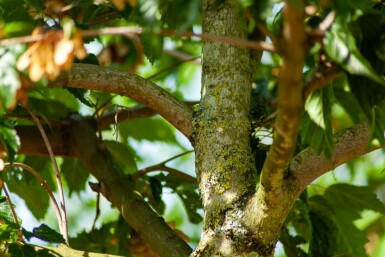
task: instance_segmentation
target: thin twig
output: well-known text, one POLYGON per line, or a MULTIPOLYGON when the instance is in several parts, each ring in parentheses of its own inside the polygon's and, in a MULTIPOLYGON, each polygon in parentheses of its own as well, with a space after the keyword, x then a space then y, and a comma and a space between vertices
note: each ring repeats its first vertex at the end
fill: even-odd
POLYGON ((195 64, 201 64, 201 58, 199 57, 193 56, 191 55, 177 50, 163 49, 163 51, 164 53, 174 57, 182 61, 190 61, 195 64))
POLYGON ((103 16, 96 17, 96 18, 91 21, 90 21, 84 24, 89 27, 101 24, 112 20, 117 19, 122 17, 121 14, 115 13, 108 13, 107 15, 103 16))
MULTIPOLYGON (((11 200, 5 185, 3 185, 2 189, 4 192, 6 199, 11 210, 14 221, 18 226, 19 224, 19 222, 14 208, 11 200)), ((20 242, 23 242, 23 236, 21 231, 19 227, 17 229, 18 238, 20 242)), ((5 167, 5 164, 4 165, 5 167)))
POLYGON ((157 171, 165 171, 176 176, 178 176, 185 179, 189 181, 196 182, 196 178, 182 172, 173 168, 167 166, 164 164, 189 153, 193 152, 195 150, 190 150, 177 155, 170 158, 162 162, 152 166, 147 167, 137 171, 136 173, 131 176, 134 181, 150 172, 157 171))
MULTIPOLYGON (((100 129, 104 129, 110 126, 109 125, 118 123, 123 122, 129 120, 141 118, 145 118, 153 116, 157 114, 154 110, 146 106, 142 106, 129 108, 125 107, 119 106, 120 108, 117 110, 107 112, 104 112, 104 115, 100 117, 100 129)), ((187 101, 183 103, 187 105, 188 106, 193 106, 200 103, 197 101, 187 101)), ((89 122, 92 119, 88 119, 89 122)))
POLYGON ((96 225, 96 223, 100 215, 100 192, 97 192, 96 205, 96 211, 95 216, 91 230, 91 232, 92 234, 95 229, 96 225))
POLYGON ((43 39, 43 35, 41 34, 37 34, 39 35, 30 35, 18 37, 11 38, 5 39, 1 39, 0 42, 0 46, 8 46, 17 44, 28 43, 39 41, 43 39))
POLYGON ((265 24, 259 23, 255 26, 257 26, 258 30, 268 37, 269 37, 273 44, 276 48, 279 48, 279 41, 273 33, 267 28, 265 24))
POLYGON ((192 57, 192 58, 178 62, 165 68, 160 70, 152 75, 146 78, 147 79, 149 80, 154 78, 165 72, 172 70, 176 68, 182 64, 186 63, 187 62, 193 61, 197 59, 199 59, 199 57, 192 57))
POLYGON ((167 166, 163 164, 161 165, 157 165, 146 168, 140 170, 131 177, 133 178, 131 179, 136 180, 151 172, 160 171, 164 171, 189 181, 191 182, 195 182, 197 181, 195 177, 189 175, 178 170, 167 166))
MULTIPOLYGON (((192 32, 188 32, 178 33, 172 30, 162 30, 164 31, 154 32, 159 35, 181 37, 195 37, 199 38, 203 40, 217 42, 226 43, 237 47, 253 49, 261 51, 277 52, 277 49, 272 45, 264 41, 260 42, 256 41, 252 41, 244 39, 227 37, 215 35, 205 34, 199 34, 192 32)), ((103 35, 137 35, 143 33, 143 29, 139 27, 108 27, 95 30, 83 31, 83 37, 93 37, 103 35)), ((43 35, 38 35, 34 36, 27 36, 0 40, 0 46, 10 45, 24 43, 29 43, 41 40, 43 37, 43 35)))
POLYGON ((175 31, 171 30, 165 30, 158 33, 158 34, 167 36, 186 37, 195 37, 208 41, 224 43, 242 48, 255 49, 255 50, 273 52, 278 52, 278 51, 274 46, 263 41, 259 42, 260 41, 254 41, 238 38, 229 37, 207 34, 198 34, 193 32, 189 32, 177 33, 175 31))
POLYGON ((60 228, 62 227, 61 222, 62 224, 62 216, 59 207, 55 198, 52 191, 46 181, 36 170, 29 166, 25 164, 16 162, 11 163, 4 163, 5 168, 6 167, 20 167, 34 175, 39 181, 49 196, 54 208, 60 228))
POLYGON ((306 99, 310 94, 319 89, 325 86, 331 82, 333 80, 340 76, 340 75, 344 73, 335 66, 333 66, 322 72, 316 72, 312 78, 306 83, 304 87, 303 92, 304 99, 306 99))
POLYGON ((69 241, 68 238, 68 231, 67 222, 66 211, 65 202, 62 183, 61 180, 60 174, 56 160, 56 159, 49 141, 47 136, 44 130, 38 117, 26 106, 24 106, 27 111, 29 112, 35 123, 42 137, 45 144, 54 168, 56 180, 58 188, 60 200, 61 210, 61 214, 62 222, 60 223, 61 227, 61 231, 65 240, 68 246, 69 241))

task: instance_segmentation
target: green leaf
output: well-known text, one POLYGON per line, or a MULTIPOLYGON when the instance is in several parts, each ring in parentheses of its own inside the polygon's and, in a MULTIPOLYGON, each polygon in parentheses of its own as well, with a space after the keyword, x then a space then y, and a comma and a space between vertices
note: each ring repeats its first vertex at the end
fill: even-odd
POLYGON ((384 134, 385 128, 385 101, 379 106, 375 106, 373 107, 374 117, 373 121, 371 125, 371 138, 376 139, 378 139, 381 145, 385 142, 384 134))
POLYGON ((22 171, 18 168, 13 168, 7 171, 3 177, 8 186, 10 191, 15 193, 21 197, 25 202, 28 208, 37 219, 42 219, 47 211, 49 206, 49 197, 47 193, 42 189, 40 182, 36 179, 31 180, 27 179, 24 173, 28 171, 22 171))
POLYGON ((93 231, 88 233, 84 231, 80 233, 74 238, 70 238, 70 246, 76 249, 81 249, 85 251, 92 252, 107 252, 110 254, 123 255, 129 257, 133 255, 127 253, 127 239, 131 234, 131 229, 125 220, 120 216, 116 221, 115 221, 104 224, 99 228, 94 229, 93 231))
POLYGON ((11 257, 36 257, 36 251, 33 246, 26 244, 24 244, 12 243, 8 245, 8 251, 11 257))
POLYGON ((29 97, 28 100, 28 104, 31 109, 39 116, 46 119, 52 118, 56 119, 65 118, 68 116, 71 111, 72 110, 68 109, 64 103, 54 100, 38 98, 33 97, 29 97))
POLYGON ((163 189, 162 185, 158 179, 154 177, 150 177, 149 180, 152 194, 154 198, 155 202, 159 202, 161 201, 162 193, 162 189, 163 189))
POLYGON ((79 160, 75 158, 65 158, 61 166, 61 172, 66 180, 68 185, 69 191, 69 197, 74 192, 78 193, 84 189, 85 189, 86 183, 89 176, 89 173, 86 166, 85 167, 84 163, 79 160))
POLYGON ((14 21, 27 21, 33 23, 33 20, 29 14, 27 9, 28 7, 24 5, 24 1, 22 0, 11 0, 13 1, 5 0, 0 0, 0 10, 4 10, 2 12, 3 15, 0 16, 0 23, 2 22, 6 23, 14 21))
POLYGON ((312 231, 311 230, 311 224, 309 216, 309 208, 307 204, 303 201, 301 200, 297 200, 294 204, 287 217, 286 216, 285 225, 288 226, 293 227, 298 235, 306 241, 310 239, 312 231))
MULTIPOLYGON (((53 167, 51 160, 47 155, 47 157, 33 156, 26 156, 22 162, 27 165, 35 169, 45 180, 52 191, 56 191, 56 185, 54 172, 53 167)), ((25 171, 24 174, 24 178, 26 181, 28 183, 36 181, 37 179, 34 175, 29 172, 25 171)), ((41 186, 40 185, 38 190, 40 190, 41 186)), ((33 188, 30 189, 33 190, 33 188)))
POLYGON ((49 250, 45 249, 41 249, 37 251, 37 257, 55 257, 55 255, 51 254, 49 250))
POLYGON ((2 245, 5 243, 10 243, 17 242, 18 238, 18 234, 17 229, 19 229, 19 226, 14 223, 10 224, 6 224, 0 225, 0 245, 2 245))
POLYGON ((351 74, 364 76, 369 78, 374 81, 383 86, 385 86, 385 81, 373 68, 368 60, 361 54, 356 45, 354 37, 346 30, 342 30, 338 25, 333 25, 331 30, 327 32, 324 40, 325 50, 329 56, 351 74))
POLYGON ((6 119, 2 117, 0 117, 0 143, 4 144, 8 154, 9 161, 12 163, 14 160, 16 154, 20 146, 20 140, 15 130, 9 120, 6 119))
POLYGON ((341 211, 343 209, 339 206, 336 206, 332 204, 325 198, 321 196, 316 196, 309 199, 310 207, 310 217, 313 227, 312 238, 310 242, 309 257, 318 256, 336 256, 367 257, 364 246, 367 240, 363 232, 356 228, 350 215, 346 216, 350 209, 341 211))
MULTIPOLYGON (((331 160, 332 153, 334 149, 333 136, 331 125, 327 125, 326 130, 323 129, 316 124, 312 121, 307 113, 304 113, 301 122, 300 132, 301 137, 301 141, 303 145, 309 145, 319 154, 323 153, 327 159, 331 160)), ((325 120, 325 122, 329 123, 331 121, 325 120)))
POLYGON ((331 240, 331 235, 334 232, 335 228, 330 220, 324 215, 319 214, 321 213, 309 211, 309 216, 312 226, 312 237, 310 241, 309 250, 309 257, 316 257, 333 256, 329 253, 331 249, 330 246, 332 244, 331 240))
POLYGON ((159 175, 155 176, 158 180, 164 182, 164 186, 172 189, 174 193, 176 193, 180 198, 185 206, 186 212, 190 222, 197 224, 203 220, 201 216, 197 211, 202 208, 202 204, 199 196, 197 192, 197 184, 192 182, 188 182, 184 179, 170 174, 165 175, 160 173, 159 175))
POLYGON ((340 0, 338 1, 333 1, 334 4, 337 10, 341 11, 345 11, 349 8, 353 10, 360 10, 364 11, 373 6, 373 1, 369 0, 340 0))
POLYGON ((5 23, 3 28, 2 31, 4 37, 9 38, 14 37, 27 35, 31 34, 31 33, 35 27, 33 23, 26 21, 15 21, 13 22, 5 23))
POLYGON ((2 111, 2 109, 6 109, 12 107, 10 106, 14 104, 16 92, 20 87, 20 83, 18 74, 16 70, 16 58, 19 53, 22 49, 19 47, 14 46, 10 47, 0 47, 0 56, 1 60, 0 65, 0 81, 1 79, 0 88, 0 114, 2 111))
POLYGON ((154 62, 159 59, 163 52, 163 37, 158 36, 155 34, 150 32, 146 32, 142 34, 141 38, 141 42, 143 45, 144 52, 151 64, 152 64, 156 63, 154 62))
POLYGON ((32 232, 33 236, 34 237, 35 237, 46 242, 55 243, 65 243, 65 241, 62 235, 51 228, 45 224, 42 224, 38 227, 34 228, 32 232))
POLYGON ((334 99, 332 89, 329 85, 329 87, 322 88, 312 93, 306 100, 305 105, 305 109, 309 116, 312 121, 324 130, 331 127, 331 100, 334 99))
POLYGON ((385 214, 385 206, 376 196, 372 191, 373 190, 369 187, 356 186, 347 184, 336 184, 327 188, 324 194, 325 198, 334 206, 340 211, 345 213, 345 217, 349 217, 349 219, 354 220, 360 218, 359 212, 365 210, 371 210, 385 214))
POLYGON ((361 257, 367 256, 365 250, 364 245, 367 240, 363 232, 357 229, 353 222, 361 217, 360 212, 367 209, 379 212, 385 214, 385 207, 383 203, 379 201, 375 195, 369 187, 363 187, 344 184, 336 184, 327 188, 323 197, 319 196, 310 198, 311 210, 313 213, 311 217, 313 229, 313 240, 310 244, 310 252, 320 251, 319 246, 312 248, 312 244, 323 244, 328 249, 328 254, 324 255, 326 253, 321 251, 319 255, 315 254, 309 256, 336 256, 334 255, 361 257))
POLYGON ((175 136, 173 127, 167 122, 163 119, 158 117, 154 117, 155 118, 129 120, 118 125, 120 134, 124 138, 131 137, 137 140, 162 141, 165 142, 176 142, 176 138, 175 136))
POLYGON ((77 88, 66 88, 73 96, 85 105, 91 108, 95 107, 94 106, 92 102, 87 96, 89 92, 89 90, 77 88))
POLYGON ((46 7, 45 6, 43 1, 39 0, 24 0, 24 2, 25 2, 27 6, 29 6, 33 8, 37 11, 41 12, 45 10, 46 7))
POLYGON ((90 5, 86 8, 82 17, 83 18, 82 23, 86 23, 94 20, 96 16, 104 11, 108 10, 105 5, 97 5, 91 4, 93 5, 90 5))
POLYGON ((161 0, 159 4, 159 9, 162 15, 162 21, 170 27, 170 28, 177 29, 180 31, 184 31, 191 28, 194 23, 199 18, 200 12, 200 0, 161 0), (178 13, 178 15, 174 14, 178 13))
POLYGON ((5 196, 0 196, 0 224, 11 224, 15 222, 13 217, 12 212, 8 203, 5 196))
POLYGON ((305 243, 304 239, 297 236, 293 236, 289 233, 288 229, 284 227, 281 231, 279 239, 283 246, 285 251, 286 257, 307 257, 307 255, 298 245, 305 243))
POLYGON ((333 93, 337 102, 347 113, 354 123, 358 123, 363 121, 364 115, 361 108, 359 103, 354 95, 349 91, 345 90, 344 86, 347 85, 346 77, 344 76, 340 76, 342 77, 336 78, 337 82, 333 84, 333 93), (342 85, 340 86, 335 86, 337 85, 342 85))
POLYGON ((103 141, 106 148, 111 155, 115 162, 115 164, 127 174, 131 174, 138 170, 137 169, 137 168, 133 153, 126 145, 119 142, 107 140, 103 141))

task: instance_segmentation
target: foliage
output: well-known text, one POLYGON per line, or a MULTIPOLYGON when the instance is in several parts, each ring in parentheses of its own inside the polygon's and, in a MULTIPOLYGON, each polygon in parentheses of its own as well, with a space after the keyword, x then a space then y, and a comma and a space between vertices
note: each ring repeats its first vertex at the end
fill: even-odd
MULTIPOLYGON (((137 74, 153 82, 182 102, 197 101, 199 97, 191 93, 198 82, 200 67, 197 59, 201 54, 202 37, 201 30, 201 1, 195 0, 122 0, 100 1, 50 0, 0 0, 0 164, 7 163, 5 168, 0 165, 0 183, 4 182, 9 191, 23 199, 30 212, 38 220, 46 219, 51 199, 37 178, 22 168, 11 165, 15 162, 23 163, 37 170, 54 193, 60 189, 55 180, 54 168, 44 147, 32 153, 25 149, 21 141, 22 129, 35 129, 37 125, 31 118, 29 110, 38 116, 46 134, 53 142, 55 132, 67 130, 78 115, 85 119, 98 137, 98 150, 113 160, 110 168, 119 170, 158 215, 165 215, 172 204, 166 200, 169 193, 178 197, 184 205, 179 208, 180 216, 186 215, 185 224, 201 224, 203 220, 198 184, 181 175, 190 170, 191 159, 182 157, 168 166, 146 172, 146 167, 154 160, 159 163, 177 151, 182 153, 189 147, 181 137, 179 132, 160 116, 154 116, 157 110, 148 110, 136 101, 107 92, 88 90, 88 85, 82 85, 77 88, 57 88, 55 81, 68 72, 74 64, 91 64, 137 74), (151 151, 156 147, 163 148, 158 151, 151 151)), ((371 131, 368 146, 383 145, 385 126, 385 27, 384 4, 374 1, 309 1, 306 15, 307 37, 307 56, 303 70, 304 92, 309 89, 304 102, 296 150, 296 154, 308 146, 332 163, 336 143, 334 137, 355 124, 367 122, 371 131), (328 80, 330 72, 336 76, 328 80)), ((378 251, 385 239, 384 232, 370 231, 370 226, 379 221, 385 228, 383 216, 373 221, 365 218, 365 210, 385 215, 383 179, 379 171, 381 167, 362 166, 359 171, 357 167, 362 159, 346 165, 353 183, 317 182, 325 189, 311 194, 308 188, 294 204, 282 228, 279 239, 287 257, 306 256, 312 257, 331 256, 368 256, 368 235, 375 234, 380 238, 372 252, 378 251), (368 223, 361 227, 356 225, 362 217, 368 223), (359 180, 357 173, 366 173, 359 180)), ((271 142, 277 108, 278 85, 282 55, 278 46, 276 52, 265 51, 258 69, 254 72, 249 115, 253 129, 250 140, 257 173, 261 173, 271 142)), ((82 227, 79 234, 70 238, 71 245, 79 250, 130 256, 135 252, 133 240, 137 233, 119 216, 100 220, 100 227, 82 227)), ((11 256, 53 256, 46 251, 36 249, 28 242, 22 242, 19 233, 28 241, 34 237, 52 244, 65 243, 65 237, 44 224, 28 230, 15 222, 10 206, 5 197, 0 196, 0 251, 5 247, 11 256)), ((253 40, 254 32, 260 30, 272 41, 282 38, 284 18, 281 10, 283 1, 239 0, 239 13, 247 24, 248 37, 253 40)), ((88 164, 81 161, 82 151, 70 149, 73 142, 64 140, 64 150, 56 157, 68 198, 86 194, 92 165, 99 165, 97 158, 88 164)), ((76 210, 90 216, 99 205, 76 210)), ((36 142, 39 146, 42 139, 35 137, 36 142)), ((76 220, 75 224, 82 224, 82 220, 76 220)), ((216 5, 221 5, 221 1, 214 1, 216 5)), ((235 39, 235 45, 243 43, 235 39)), ((99 74, 88 74, 95 77, 99 74)))

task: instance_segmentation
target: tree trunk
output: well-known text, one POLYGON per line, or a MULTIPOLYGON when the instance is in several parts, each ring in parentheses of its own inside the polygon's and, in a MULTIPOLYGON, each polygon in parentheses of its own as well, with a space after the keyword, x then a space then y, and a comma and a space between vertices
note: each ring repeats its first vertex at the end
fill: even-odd
MULTIPOLYGON (((249 196, 255 192, 256 183, 254 166, 249 142, 250 136, 249 105, 251 90, 251 75, 252 77, 250 51, 225 44, 203 41, 203 57, 201 103, 195 108, 193 125, 195 130, 193 136, 196 155, 196 167, 199 186, 205 213, 204 226, 200 243, 192 256, 244 256, 252 244, 248 236, 249 232, 240 221, 244 213, 244 208, 249 196)), ((202 25, 203 33, 212 35, 242 38, 246 37, 246 25, 240 18, 237 7, 237 2, 229 0, 225 1, 207 0, 202 3, 202 25)))

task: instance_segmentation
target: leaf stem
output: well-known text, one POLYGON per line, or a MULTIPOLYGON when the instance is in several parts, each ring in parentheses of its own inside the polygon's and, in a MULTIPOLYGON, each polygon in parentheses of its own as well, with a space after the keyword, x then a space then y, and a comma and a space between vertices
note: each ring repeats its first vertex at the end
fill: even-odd
POLYGON ((189 153, 193 152, 195 150, 190 150, 177 155, 155 165, 147 167, 137 171, 132 177, 133 180, 136 180, 141 177, 147 174, 148 173, 156 171, 164 171, 168 172, 173 175, 177 176, 192 182, 196 182, 196 178, 182 172, 176 169, 167 166, 164 164, 189 153))
POLYGON ((67 246, 69 242, 68 239, 68 231, 67 222, 66 211, 65 202, 62 183, 61 181, 60 172, 57 164, 56 159, 49 141, 47 136, 44 130, 38 117, 31 111, 29 107, 25 106, 23 107, 28 111, 35 123, 42 137, 45 144, 54 168, 56 180, 58 188, 60 200, 61 212, 61 216, 60 229, 67 244, 67 246))
MULTIPOLYGON (((9 195, 5 185, 3 185, 2 189, 3 189, 5 196, 7 200, 9 206, 11 210, 14 221, 17 224, 19 224, 19 222, 14 208, 9 195)), ((21 242, 23 242, 23 236, 21 231, 19 227, 17 228, 18 240, 21 242)), ((6 165, 7 164, 4 164, 4 168, 6 165)))
POLYGON ((59 207, 55 198, 52 192, 52 191, 46 181, 36 170, 29 166, 25 164, 17 162, 13 162, 12 164, 10 163, 4 163, 5 168, 6 167, 19 167, 29 172, 35 176, 39 181, 45 190, 47 192, 52 203, 56 214, 60 229, 62 228, 62 216, 59 207))

